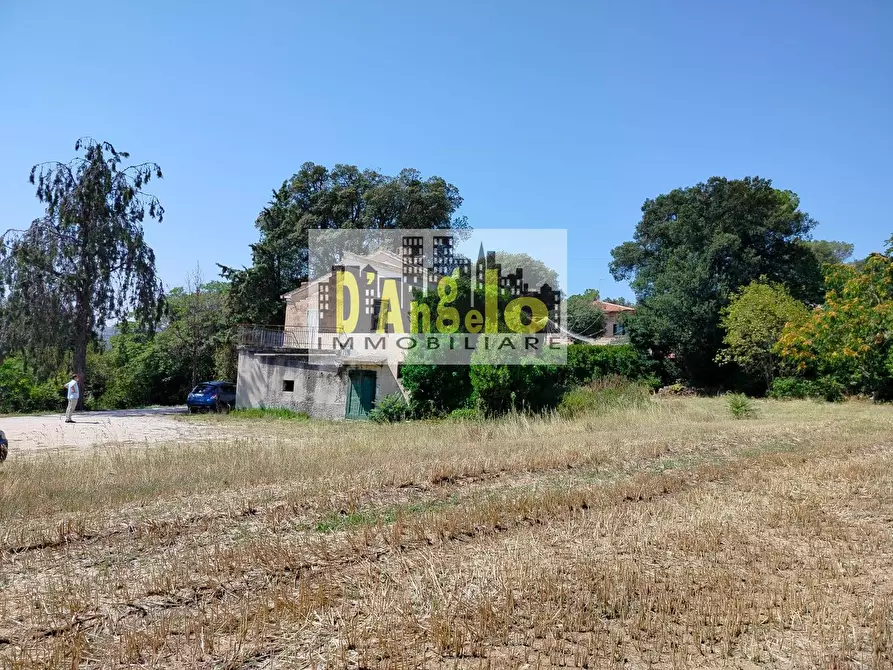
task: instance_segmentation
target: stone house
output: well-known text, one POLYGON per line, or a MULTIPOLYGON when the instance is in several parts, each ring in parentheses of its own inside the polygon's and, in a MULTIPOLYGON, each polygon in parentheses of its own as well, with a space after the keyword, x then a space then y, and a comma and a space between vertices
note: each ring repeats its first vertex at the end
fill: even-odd
POLYGON ((621 344, 628 341, 625 325, 625 318, 630 315, 635 314, 635 308, 623 305, 597 300, 592 303, 603 310, 605 317, 605 328, 601 336, 595 339, 595 344, 621 344))
MULTIPOLYGON (((373 352, 353 352, 336 344, 334 329, 320 322, 319 305, 331 278, 330 272, 283 295, 286 305, 285 326, 245 326, 240 333, 236 408, 265 407, 285 408, 328 419, 365 418, 377 400, 387 395, 403 392, 399 379, 399 361, 373 352)), ((374 272, 379 283, 386 278, 401 278, 400 257, 386 252, 379 252, 368 257, 354 258, 349 255, 343 261, 346 267, 354 263, 365 273, 374 272)), ((374 319, 380 307, 375 286, 361 283, 362 318, 374 319)))

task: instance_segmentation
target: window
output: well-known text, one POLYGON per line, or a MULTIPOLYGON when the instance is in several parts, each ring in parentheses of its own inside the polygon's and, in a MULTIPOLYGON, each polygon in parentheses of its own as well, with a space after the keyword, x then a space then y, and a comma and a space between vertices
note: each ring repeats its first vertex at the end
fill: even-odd
POLYGON ((613 323, 613 336, 625 335, 625 325, 618 323, 613 323))
POLYGON ((293 379, 291 380, 283 380, 282 387, 283 392, 294 392, 294 385, 295 383, 293 379))

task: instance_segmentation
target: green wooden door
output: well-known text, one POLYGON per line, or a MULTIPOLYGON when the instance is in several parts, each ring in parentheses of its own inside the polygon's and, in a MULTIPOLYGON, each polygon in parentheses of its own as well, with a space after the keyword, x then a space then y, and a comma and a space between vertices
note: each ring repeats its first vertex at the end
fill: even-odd
POLYGON ((345 417, 355 419, 364 419, 372 408, 374 403, 377 377, 375 371, 361 370, 349 371, 349 378, 345 417))

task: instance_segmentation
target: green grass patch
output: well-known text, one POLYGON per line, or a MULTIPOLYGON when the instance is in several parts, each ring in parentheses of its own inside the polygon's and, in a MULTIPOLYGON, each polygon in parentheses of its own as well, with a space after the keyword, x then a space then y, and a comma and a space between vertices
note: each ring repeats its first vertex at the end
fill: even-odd
POLYGON ((444 500, 424 502, 402 505, 398 505, 347 512, 330 513, 311 526, 314 530, 321 533, 330 533, 356 527, 372 525, 386 525, 395 523, 399 517, 407 517, 440 510, 459 505, 458 497, 452 496, 444 500))

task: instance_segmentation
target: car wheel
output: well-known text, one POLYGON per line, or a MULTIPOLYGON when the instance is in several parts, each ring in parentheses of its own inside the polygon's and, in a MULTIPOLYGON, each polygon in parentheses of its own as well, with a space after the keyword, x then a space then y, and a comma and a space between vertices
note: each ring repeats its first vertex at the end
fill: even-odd
POLYGON ((198 412, 197 408, 193 407, 189 407, 188 410, 190 414, 194 414, 198 412))
POLYGON ((6 460, 8 453, 8 446, 6 442, 2 442, 0 445, 0 462, 6 460))

